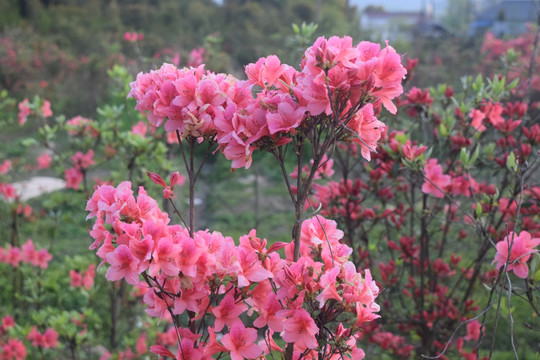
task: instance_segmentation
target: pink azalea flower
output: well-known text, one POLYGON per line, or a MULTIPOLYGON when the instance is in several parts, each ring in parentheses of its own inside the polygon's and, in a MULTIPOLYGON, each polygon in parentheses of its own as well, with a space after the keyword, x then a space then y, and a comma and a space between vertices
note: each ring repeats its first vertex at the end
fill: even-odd
POLYGON ((367 104, 359 110, 347 126, 354 133, 352 136, 352 141, 358 143, 361 147, 361 153, 364 158, 369 161, 371 160, 371 152, 376 150, 377 143, 385 129, 385 125, 374 116, 374 110, 372 104, 367 104))
POLYGON ((243 312, 247 310, 247 305, 242 302, 237 304, 234 297, 231 293, 228 293, 221 301, 219 306, 213 308, 212 311, 215 317, 215 321, 214 326, 215 331, 221 331, 225 325, 230 326, 236 321, 243 312))
POLYGON ((0 175, 4 175, 8 173, 11 169, 12 165, 11 161, 6 159, 1 165, 0 163, 0 175))
POLYGON ((150 276, 156 276, 161 270, 161 273, 167 276, 174 276, 178 275, 180 270, 176 264, 175 259, 179 252, 179 248, 178 245, 172 243, 171 239, 165 237, 160 239, 158 244, 152 254, 152 261, 149 266, 149 272, 148 272, 150 276))
POLYGON ((50 167, 51 161, 52 163, 52 158, 47 152, 43 153, 37 158, 38 170, 42 170, 50 167))
POLYGON ((485 126, 483 125, 483 121, 485 118, 485 114, 481 111, 473 108, 469 114, 469 117, 471 117, 471 126, 477 130, 477 131, 482 132, 486 130, 485 126))
POLYGON ((262 349, 255 344, 257 337, 257 330, 250 328, 245 328, 241 321, 235 321, 232 325, 228 334, 225 334, 222 339, 222 344, 230 353, 231 360, 255 359, 262 354, 262 349))
POLYGON ((71 268, 69 273, 70 277, 71 280, 70 283, 71 288, 72 287, 82 287, 82 275, 78 272, 72 269, 71 268))
POLYGON ((470 341, 478 341, 480 337, 480 335, 483 330, 481 324, 478 320, 475 319, 467 323, 467 335, 465 336, 465 340, 470 341))
POLYGON ((32 110, 29 106, 30 105, 28 99, 24 99, 21 103, 18 104, 19 112, 18 117, 18 121, 21 126, 25 124, 27 120, 27 117, 31 114, 32 110))
POLYGON ((6 249, 4 262, 5 262, 9 264, 14 267, 18 267, 19 264, 21 260, 21 252, 19 248, 17 247, 13 247, 9 244, 7 249, 6 249))
POLYGON ((145 122, 141 121, 140 121, 132 127, 131 132, 136 135, 138 135, 144 138, 145 137, 148 130, 148 127, 145 122))
POLYGON ((279 132, 287 132, 294 133, 294 129, 299 126, 304 117, 306 109, 305 107, 299 106, 288 95, 279 104, 276 112, 267 114, 268 128, 271 135, 275 134, 279 132))
POLYGON ((83 274, 82 285, 86 290, 90 290, 92 287, 94 283, 96 265, 95 264, 91 264, 88 268, 83 274))
POLYGON ((80 188, 80 185, 83 179, 83 176, 81 172, 78 168, 68 168, 70 169, 66 169, 64 173, 64 177, 66 181, 66 188, 71 188, 77 190, 80 188))
POLYGON ((116 281, 125 278, 127 283, 133 285, 137 285, 139 281, 139 276, 137 271, 139 260, 134 257, 129 249, 126 245, 119 245, 112 253, 108 253, 106 257, 108 263, 111 265, 106 274, 106 278, 110 281, 116 281))
POLYGON ((294 343, 297 348, 304 351, 306 348, 313 349, 317 348, 317 341, 315 337, 319 330, 319 329, 310 315, 305 309, 299 308, 301 309, 294 310, 292 315, 283 322, 284 330, 282 333, 282 339, 288 343, 294 343))
POLYGON ((26 347, 22 341, 15 339, 10 338, 6 343, 0 344, 0 353, 3 359, 7 359, 22 360, 26 359, 27 353, 26 347))
POLYGON ((501 241, 498 242, 496 246, 497 252, 492 263, 496 263, 496 268, 499 269, 507 263, 507 271, 512 271, 520 278, 526 279, 529 271, 527 263, 532 253, 537 252, 534 248, 540 244, 540 238, 531 238, 531 234, 526 231, 522 231, 519 235, 515 233, 511 232, 501 241), (509 250, 511 246, 510 255, 509 250))
POLYGON ((76 167, 83 169, 85 169, 95 164, 95 162, 93 158, 94 156, 94 152, 91 148, 86 154, 83 154, 83 153, 79 151, 74 154, 71 158, 76 167))
POLYGON ((452 178, 448 175, 443 175, 442 168, 437 162, 437 159, 429 159, 426 164, 424 168, 425 176, 426 178, 421 190, 427 194, 431 194, 438 198, 443 198, 445 193, 444 192, 446 187, 450 184, 452 178))
POLYGON ((45 270, 48 266, 48 262, 52 259, 52 255, 49 253, 47 249, 40 249, 37 253, 34 261, 32 264, 39 267, 45 270))
POLYGON ((53 115, 53 113, 51 109, 51 104, 48 100, 44 100, 44 102, 40 110, 43 117, 45 118, 49 117, 53 115))
POLYGON ((45 348, 56 348, 58 345, 58 338, 59 334, 53 329, 52 328, 48 328, 43 335, 42 340, 42 346, 45 348))
POLYGON ((14 318, 9 315, 7 315, 3 317, 1 322, 2 324, 2 329, 5 330, 6 330, 14 326, 15 324, 14 318))

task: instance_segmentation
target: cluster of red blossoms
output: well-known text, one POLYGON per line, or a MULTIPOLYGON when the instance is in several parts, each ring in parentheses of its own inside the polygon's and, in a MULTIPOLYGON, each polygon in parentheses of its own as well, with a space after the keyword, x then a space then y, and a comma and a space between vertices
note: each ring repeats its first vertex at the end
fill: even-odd
POLYGON ((379 44, 363 42, 353 46, 351 37, 325 39, 321 37, 306 51, 299 71, 283 63, 275 56, 263 58, 245 68, 248 80, 240 81, 230 75, 208 72, 203 67, 178 69, 173 65, 165 64, 158 70, 139 74, 131 86, 130 96, 137 100, 136 109, 146 114, 150 123, 157 128, 163 123, 167 132, 178 131, 182 137, 191 136, 216 141, 227 159, 232 160, 232 168, 250 167, 253 150, 270 148, 288 143, 293 135, 310 127, 317 119, 326 118, 342 132, 341 139, 360 143, 363 157, 369 159, 385 127, 375 116, 383 106, 392 113, 397 112, 392 100, 403 92, 401 83, 406 73, 398 53, 390 46, 381 49, 379 44))
MULTIPOLYGON (((344 232, 336 228, 336 223, 320 216, 304 221, 301 232, 301 257, 293 262, 293 244, 277 243, 267 248, 266 240, 257 238, 255 230, 241 237, 239 246, 232 239, 217 232, 197 231, 192 238, 186 229, 179 225, 169 225, 169 218, 141 186, 138 196, 134 196, 129 182, 123 182, 116 188, 106 185, 98 187, 86 206, 90 217, 97 217, 90 234, 95 240, 89 249, 97 249, 97 254, 109 267, 105 277, 111 281, 124 279, 132 285, 138 285, 142 276, 149 288, 143 298, 149 315, 169 320, 174 316, 186 313, 197 314, 192 320, 204 325, 199 328, 201 332, 193 332, 194 328, 178 328, 181 338, 176 357, 209 358, 216 353, 229 353, 232 359, 255 358, 273 351, 284 351, 273 341, 273 334, 277 332, 286 343, 294 343, 295 352, 316 356, 320 346, 328 346, 327 353, 342 353, 356 359, 362 359, 365 353, 355 345, 360 334, 360 325, 376 318, 379 306, 374 302, 379 290, 367 269, 362 276, 348 259, 353 250, 340 242, 344 232), (332 331, 336 343, 322 345, 316 340, 327 331, 332 331), (242 321, 247 315, 255 328, 247 327, 242 321), (352 321, 341 323, 341 315, 352 317, 352 321), (282 258, 276 250, 285 248, 286 257, 282 258), (264 329, 264 336, 259 336, 256 328, 264 329)), ((162 343, 151 348, 154 353, 175 357, 162 343)))

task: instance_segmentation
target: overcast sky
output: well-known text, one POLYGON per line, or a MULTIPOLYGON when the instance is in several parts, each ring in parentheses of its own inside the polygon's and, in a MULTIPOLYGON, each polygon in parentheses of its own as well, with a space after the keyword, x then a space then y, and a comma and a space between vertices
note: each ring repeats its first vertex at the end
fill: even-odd
POLYGON ((349 0, 351 5, 355 5, 361 10, 369 5, 382 6, 388 11, 420 11, 425 4, 433 4, 435 16, 438 17, 442 15, 445 11, 448 0, 349 0))
POLYGON ((360 9, 364 9, 367 5, 383 6, 387 10, 393 11, 398 10, 411 10, 409 11, 420 10, 422 7, 422 0, 350 0, 350 5, 356 5, 360 9))

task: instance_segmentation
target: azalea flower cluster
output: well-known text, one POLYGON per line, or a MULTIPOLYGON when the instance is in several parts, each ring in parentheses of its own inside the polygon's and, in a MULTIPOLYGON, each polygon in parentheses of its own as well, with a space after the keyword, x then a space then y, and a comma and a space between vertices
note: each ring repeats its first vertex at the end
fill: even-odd
MULTIPOLYGON (((26 347, 22 341, 18 339, 10 337, 8 338, 5 336, 9 334, 9 329, 15 327, 15 321, 12 316, 7 315, 2 318, 0 325, 0 360, 21 360, 26 359, 27 353, 26 347)), ((59 344, 58 340, 59 334, 54 328, 47 328, 44 333, 39 332, 34 325, 26 337, 31 342, 33 347, 40 347, 45 349, 56 348, 59 344)))
POLYGON ((218 232, 198 231, 190 238, 188 230, 179 225, 170 225, 168 215, 160 210, 156 202, 140 187, 137 197, 133 193, 130 182, 123 182, 117 188, 107 185, 99 186, 87 204, 88 218, 97 218, 90 233, 94 241, 89 249, 97 249, 97 254, 108 267, 106 277, 110 282, 124 279, 131 285, 139 285, 142 276, 148 288, 143 298, 149 315, 174 322, 179 338, 178 348, 175 354, 160 343, 151 348, 154 353, 179 359, 192 358, 210 358, 213 354, 228 353, 232 359, 257 358, 274 351, 283 352, 273 339, 277 332, 286 343, 294 343, 294 352, 312 359, 323 353, 326 359, 338 354, 360 360, 365 354, 357 346, 361 325, 378 317, 379 306, 375 302, 379 290, 367 269, 361 275, 349 258, 353 250, 340 242, 344 234, 333 221, 317 216, 302 222, 300 258, 293 262, 294 243, 276 243, 268 247, 265 239, 258 238, 255 230, 241 237, 237 246, 233 239, 218 232), (189 322, 182 325, 179 319, 181 314, 187 314, 189 322), (286 251, 284 259, 277 251, 282 248, 286 251))
POLYGON ((399 55, 388 43, 382 50, 378 44, 363 41, 354 47, 350 37, 321 37, 306 51, 299 71, 283 63, 274 55, 259 59, 256 63, 247 65, 245 69, 248 80, 240 81, 230 75, 213 73, 205 70, 203 66, 179 69, 169 64, 164 64, 160 69, 138 75, 136 81, 132 83, 129 95, 137 100, 136 109, 146 114, 150 123, 157 128, 163 123, 167 132, 178 131, 182 137, 190 136, 218 142, 220 151, 232 162, 232 168, 249 167, 253 151, 257 149, 271 149, 289 142, 297 134, 305 134, 318 125, 324 124, 333 130, 337 139, 358 142, 362 148, 362 155, 369 160, 385 127, 375 116, 383 106, 392 113, 397 112, 392 100, 403 92, 401 83, 406 74, 399 55))
POLYGON ((33 108, 28 99, 24 99, 23 101, 18 104, 19 113, 18 114, 18 122, 21 127, 27 122, 28 116, 33 114, 39 115, 45 118, 51 117, 53 114, 50 101, 44 100, 39 110, 33 108))
POLYGON ((39 267, 43 269, 46 269, 50 260, 52 259, 52 256, 45 247, 37 251, 32 239, 28 239, 21 247, 16 247, 9 245, 5 248, 0 247, 0 263, 5 263, 17 268, 21 262, 29 264, 35 267, 39 267))
POLYGON ((538 252, 536 248, 540 243, 540 238, 532 238, 531 234, 525 230, 518 234, 511 231, 502 241, 499 241, 496 245, 497 252, 493 261, 498 269, 506 265, 506 271, 513 271, 516 276, 525 280, 528 276, 529 268, 526 262, 530 259, 531 255, 538 252))

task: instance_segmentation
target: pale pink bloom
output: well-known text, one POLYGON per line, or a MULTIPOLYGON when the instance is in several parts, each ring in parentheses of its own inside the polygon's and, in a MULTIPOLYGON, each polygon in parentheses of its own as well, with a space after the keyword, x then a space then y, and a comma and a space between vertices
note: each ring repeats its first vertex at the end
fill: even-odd
POLYGON ((197 67, 204 63, 203 57, 204 55, 204 48, 200 47, 201 48, 192 49, 189 56, 188 65, 190 67, 197 67))
POLYGON ((52 255, 49 253, 47 249, 41 249, 37 252, 35 261, 33 264, 42 268, 42 269, 46 269, 48 266, 48 262, 52 259, 52 255))
POLYGON ((95 123, 91 120, 83 117, 79 115, 67 121, 66 122, 66 127, 68 134, 76 136, 77 135, 81 136, 86 135, 93 137, 98 137, 99 133, 93 125, 95 123))
POLYGON ((276 314, 282 309, 281 303, 277 300, 276 295, 271 291, 267 296, 264 303, 258 306, 259 317, 253 322, 253 325, 258 328, 261 328, 267 325, 273 331, 279 332, 283 331, 283 317, 276 314))
POLYGON ((64 177, 66 182, 66 188, 71 188, 77 190, 80 188, 80 185, 83 180, 83 175, 79 169, 77 168, 68 168, 70 169, 66 169, 64 173, 64 177))
POLYGON ((50 167, 52 161, 52 157, 46 152, 44 152, 37 158, 38 170, 42 170, 50 167))
POLYGON ((42 340, 42 346, 45 348, 56 348, 58 345, 58 338, 59 334, 52 328, 48 328, 43 335, 42 340))
POLYGON ((484 113, 485 113, 487 118, 493 126, 497 127, 502 125, 505 121, 503 117, 502 116, 503 108, 500 103, 496 102, 497 103, 493 103, 489 102, 486 106, 484 113))
POLYGON ((105 277, 110 281, 116 281, 125 278, 126 282, 132 285, 137 285, 139 281, 139 276, 137 271, 139 260, 134 257, 129 249, 126 245, 119 245, 112 253, 108 253, 106 257, 107 261, 110 265, 105 277))
POLYGON ((160 239, 158 244, 152 254, 152 260, 149 266, 149 270, 148 272, 150 276, 155 276, 160 272, 167 276, 175 276, 179 274, 179 268, 176 264, 175 260, 179 252, 179 246, 172 243, 171 239, 164 237, 160 239))
POLYGON ((316 298, 317 301, 319 301, 319 308, 323 308, 323 307, 328 300, 333 299, 339 302, 343 301, 338 293, 336 287, 337 277, 340 272, 340 268, 338 266, 327 271, 322 275, 320 279, 319 284, 322 290, 320 294, 316 298))
POLYGON ((195 313, 199 313, 201 309, 208 301, 208 297, 209 291, 205 288, 199 289, 200 285, 196 285, 191 288, 182 288, 181 296, 174 298, 174 303, 173 314, 182 314, 186 309, 195 313))
POLYGON ((45 118, 49 117, 53 115, 53 113, 51 109, 51 104, 48 100, 44 100, 44 102, 40 110, 43 117, 45 118))
POLYGON ((426 178, 421 190, 426 194, 431 194, 438 198, 443 198, 445 189, 451 182, 451 177, 448 175, 443 175, 442 167, 437 163, 437 159, 429 159, 426 164, 424 168, 425 178, 426 178))
POLYGON ((145 137, 148 130, 148 127, 146 123, 142 121, 140 121, 132 127, 131 132, 136 135, 139 135, 144 138, 145 137))
POLYGON ((481 111, 476 109, 472 109, 469 114, 469 116, 472 120, 471 121, 471 126, 477 130, 477 131, 482 132, 486 130, 485 126, 483 125, 483 121, 485 118, 485 114, 481 111))
POLYGON ((352 141, 358 143, 361 147, 361 154, 367 161, 371 160, 371 152, 376 150, 377 143, 385 129, 385 124, 378 120, 374 115, 373 105, 368 103, 360 109, 347 125, 347 127, 354 133, 351 136, 352 141))
POLYGON ((178 360, 200 360, 204 355, 201 349, 195 348, 194 344, 194 340, 187 338, 183 337, 179 345, 176 358, 178 360))
POLYGON ((304 351, 306 348, 313 349, 317 348, 317 341, 315 335, 318 333, 319 329, 310 315, 306 310, 301 308, 293 311, 292 316, 288 317, 284 322, 284 330, 282 333, 282 339, 288 343, 294 343, 297 348, 304 351))
POLYGON ((21 246, 21 260, 22 262, 31 263, 34 265, 37 252, 33 243, 32 239, 27 239, 26 243, 21 246))
POLYGON ((507 271, 512 271, 520 278, 527 279, 529 268, 528 270, 527 262, 532 254, 538 250, 533 249, 540 244, 540 238, 531 238, 531 234, 526 231, 522 231, 519 235, 516 233, 510 232, 503 240, 498 242, 496 245, 497 252, 492 263, 496 263, 496 268, 499 269, 507 263, 507 271), (509 252, 510 247, 511 248, 510 255, 509 252))
POLYGON ((0 183, 0 194, 1 194, 7 199, 13 199, 18 196, 17 195, 15 188, 14 189, 13 185, 5 183, 0 183))
POLYGON ((257 330, 250 328, 245 328, 241 321, 235 321, 232 325, 228 334, 225 334, 222 339, 222 344, 230 353, 231 360, 255 359, 262 354, 262 349, 255 344, 257 337, 257 330))
POLYGON ((8 173, 11 170, 12 164, 10 160, 6 159, 1 165, 0 163, 0 175, 4 175, 8 173))
POLYGON ((23 101, 18 104, 19 111, 18 116, 18 121, 21 126, 25 124, 27 120, 27 118, 32 112, 31 108, 29 107, 30 103, 29 103, 28 99, 24 99, 23 101))
POLYGON ((82 275, 78 272, 72 269, 71 269, 69 273, 71 281, 70 282, 70 286, 73 287, 82 287, 82 283, 83 279, 82 275))
POLYGON ((146 334, 144 331, 139 337, 136 344, 135 349, 137 353, 139 356, 146 354, 148 351, 148 346, 146 342, 146 334))
POLYGON ((90 290, 92 287, 94 283, 96 265, 95 264, 91 264, 88 268, 83 274, 82 285, 86 290, 90 290))
POLYGON ((305 107, 300 106, 294 102, 290 96, 285 96, 279 104, 276 112, 271 112, 266 116, 268 123, 268 128, 271 135, 281 132, 289 132, 294 134, 294 130, 299 126, 304 117, 306 111, 305 107))
POLYGON ((5 255, 4 262, 9 264, 14 267, 18 267, 19 264, 21 260, 21 252, 19 248, 17 247, 12 247, 12 246, 8 244, 8 248, 5 251, 5 255))
POLYGON ((272 273, 264 268, 258 256, 255 252, 248 250, 241 246, 238 250, 238 258, 241 269, 238 273, 238 285, 241 289, 241 287, 249 286, 251 282, 259 282, 273 277, 272 273))
POLYGON ((241 314, 248 309, 247 305, 242 302, 237 304, 234 296, 229 292, 221 301, 219 306, 213 308, 212 311, 215 317, 215 321, 214 325, 215 331, 221 331, 225 325, 230 326, 236 321, 237 321, 240 315, 241 314))

